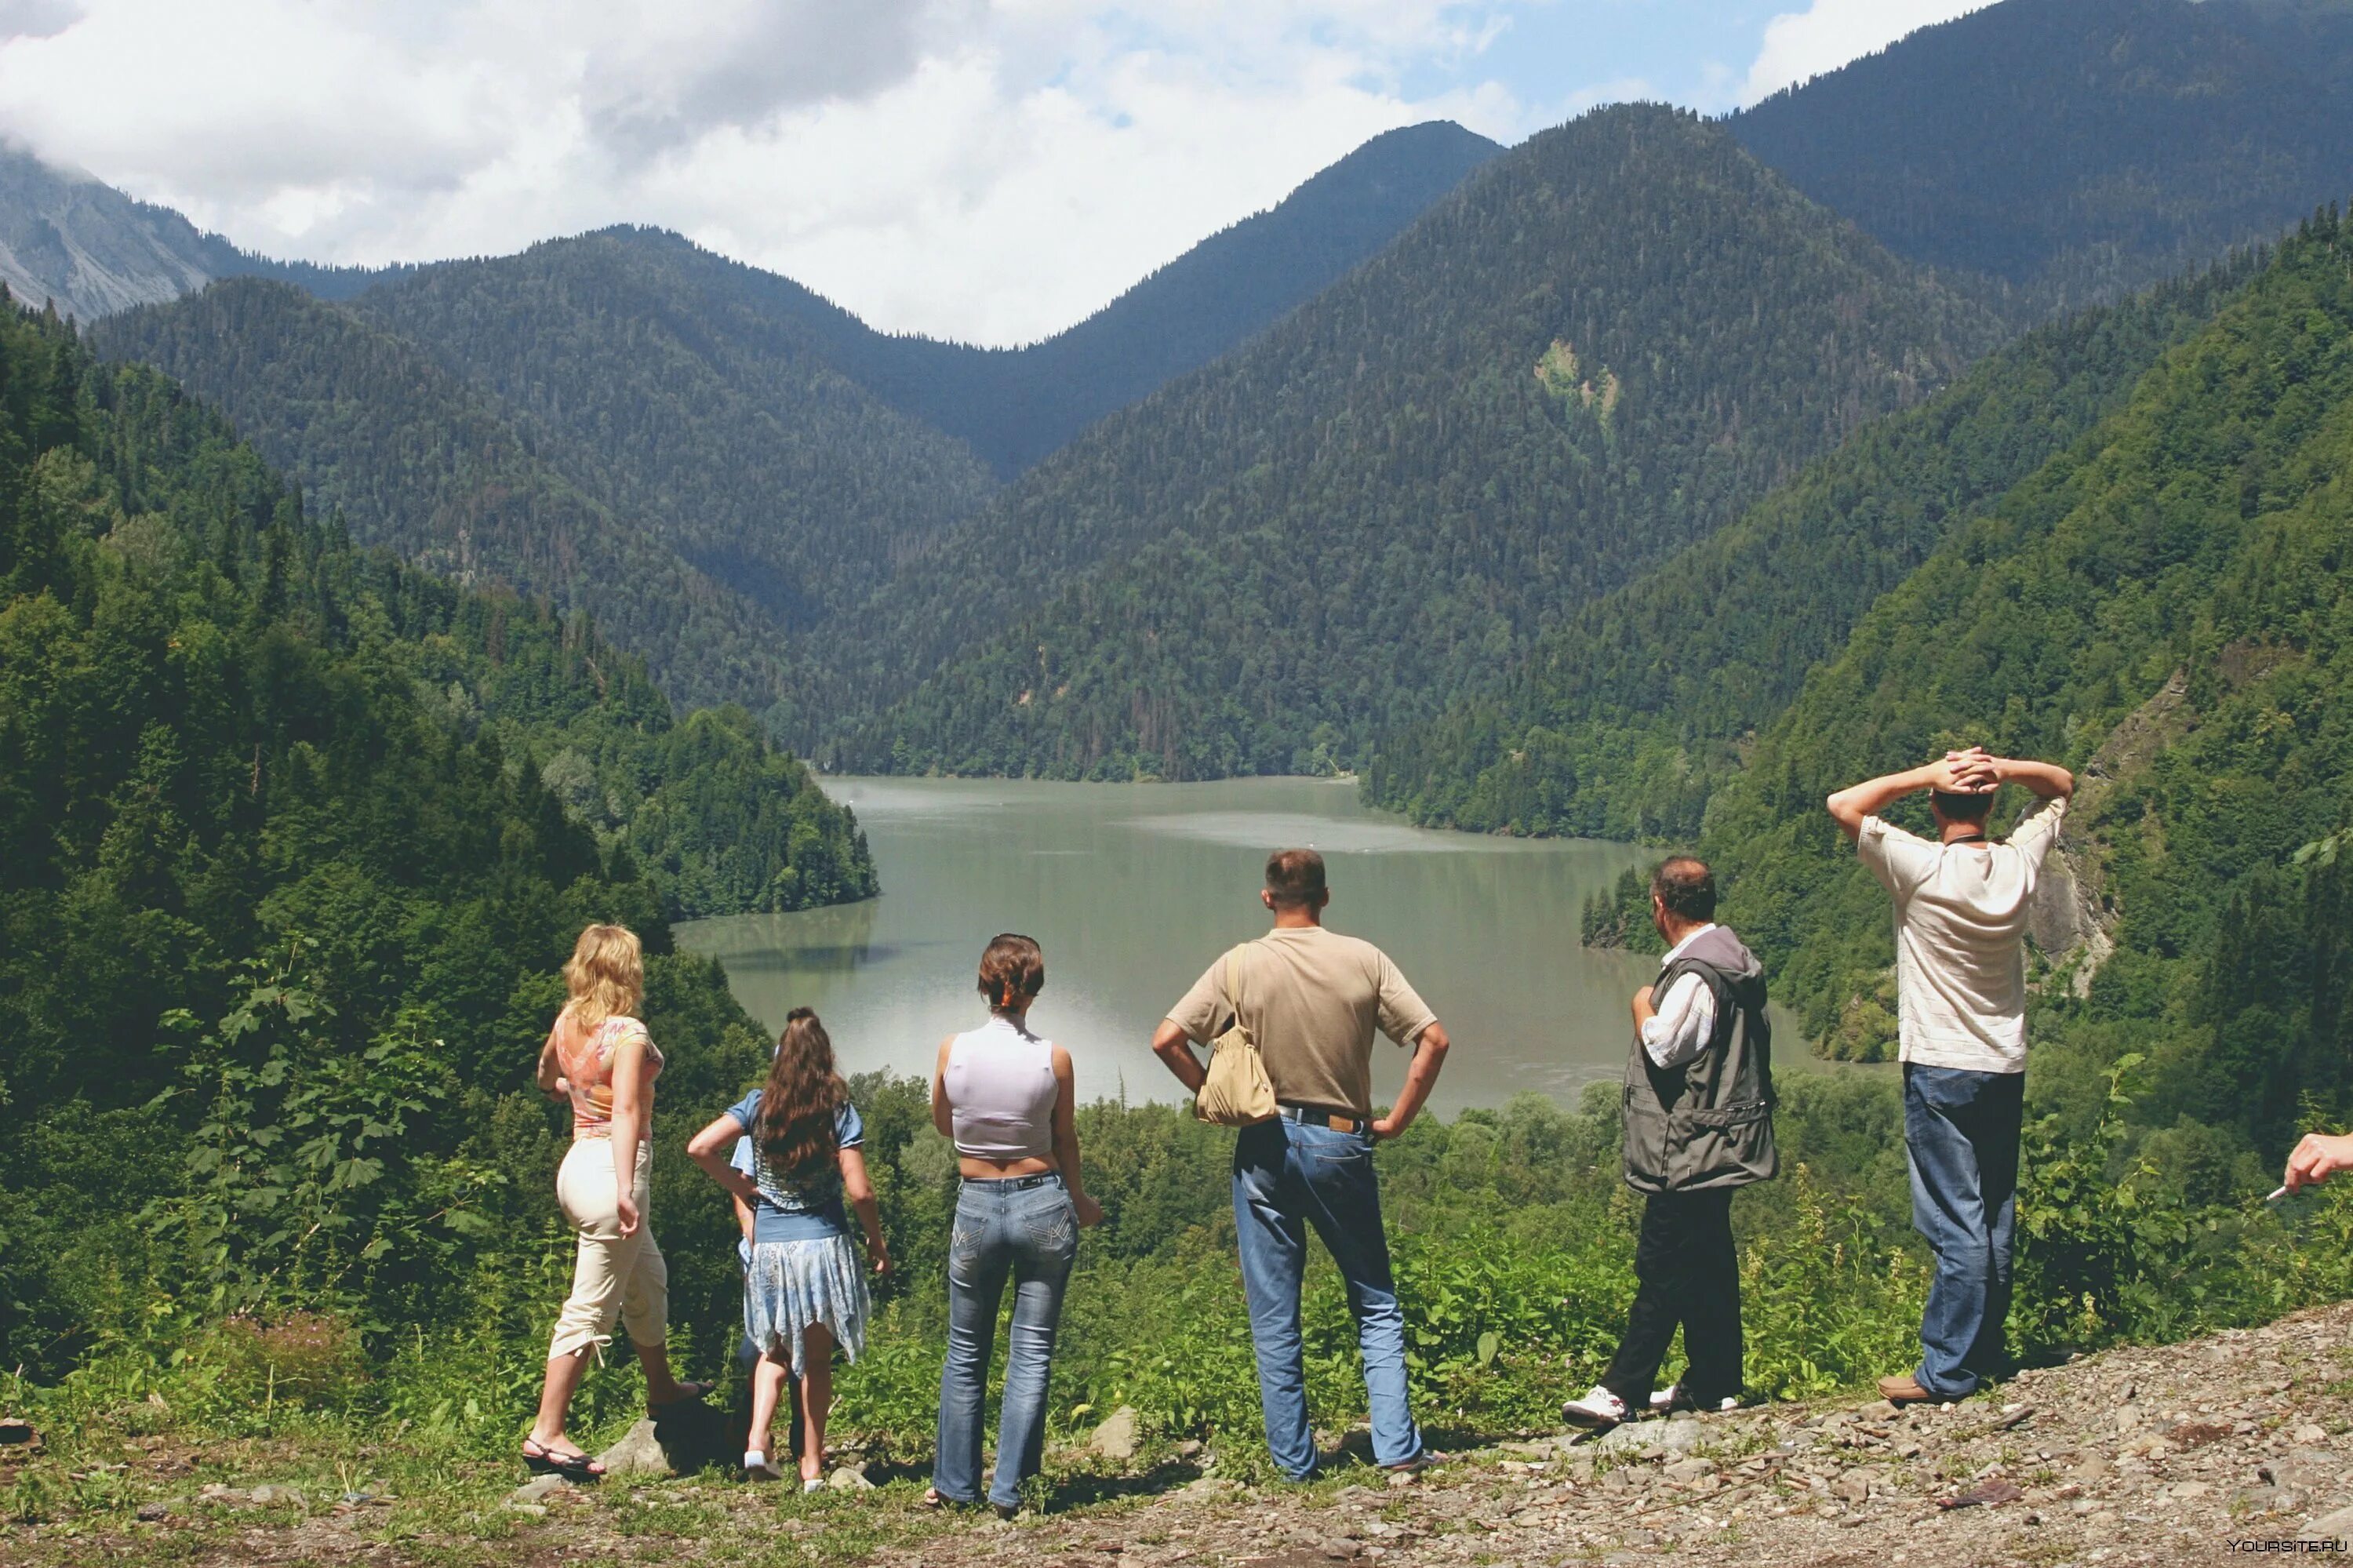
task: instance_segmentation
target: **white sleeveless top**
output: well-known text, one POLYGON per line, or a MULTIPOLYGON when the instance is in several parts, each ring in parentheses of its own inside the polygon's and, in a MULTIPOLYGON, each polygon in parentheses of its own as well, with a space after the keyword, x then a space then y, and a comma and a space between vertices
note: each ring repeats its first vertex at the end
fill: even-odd
POLYGON ((959 1153, 998 1161, 1052 1157, 1052 1118, 1057 1100, 1057 1085, 1051 1066, 1052 1045, 1002 1016, 994 1016, 981 1028, 956 1035, 950 1044, 943 1076, 945 1094, 952 1110, 955 1144, 959 1153))

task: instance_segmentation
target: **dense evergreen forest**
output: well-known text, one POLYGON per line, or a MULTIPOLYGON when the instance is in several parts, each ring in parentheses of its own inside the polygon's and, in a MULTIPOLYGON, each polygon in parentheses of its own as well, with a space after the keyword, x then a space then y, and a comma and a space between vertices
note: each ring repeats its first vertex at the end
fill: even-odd
POLYGON ((2211 261, 2232 246, 2267 239, 2353 182, 2353 13, 2331 0, 2003 0, 1773 96, 1726 122, 1741 143, 1813 197, 1852 219, 1896 252, 1947 269, 1984 274, 2018 289, 2017 307, 2028 312, 2091 302, 2211 261))
POLYGON ((1430 714, 1449 694, 1484 686, 1556 609, 1609 589, 1678 546, 1704 536, 1860 423, 1926 397, 2000 335, 1997 322, 1792 192, 1712 125, 1664 108, 1600 110, 1493 160, 1386 252, 1248 347, 1102 425, 907 565, 827 652, 870 700, 907 667, 942 672, 911 699, 830 751, 842 764, 1084 778, 1193 777, 1345 767, 1384 729, 1430 714))
POLYGON ((1698 832, 1713 789, 1743 765, 1746 741, 1786 709, 1810 668, 1841 649, 1858 619, 1967 521, 2116 409, 2163 351, 2200 328, 2262 264, 2254 256, 2035 332, 1987 357, 1959 383, 1921 407, 1873 424, 1729 525, 1550 629, 1499 690, 1456 702, 1439 718, 1384 737, 1363 775, 1366 799, 1424 822, 1482 832, 1686 840, 1698 832))
POLYGON ((551 442, 551 454, 576 482, 649 525, 659 542, 712 577, 736 586, 785 630, 807 630, 855 603, 881 581, 893 560, 984 500, 995 484, 966 446, 885 406, 814 352, 798 323, 776 315, 744 283, 761 276, 664 234, 638 229, 548 242, 512 257, 438 267, 353 301, 356 313, 421 345, 551 442))
POLYGON ((284 284, 237 279, 175 303, 117 313, 90 328, 90 342, 103 355, 151 364, 232 412, 243 438, 301 484, 312 505, 338 512, 356 537, 459 583, 497 584, 594 615, 607 633, 649 664, 666 690, 684 703, 739 703, 765 713, 787 690, 772 622, 738 583, 703 572, 665 544, 657 519, 604 503, 561 471, 540 440, 412 342, 284 284))
POLYGON ((543 604, 469 592, 344 542, 215 416, 151 369, 97 364, 57 320, 28 315, 0 310, 0 1356, 54 1366, 140 1299, 220 1309, 270 1290, 427 1317, 466 1285, 449 1266, 504 1186, 485 1174, 501 1099, 523 1086, 571 940, 585 919, 627 919, 650 939, 654 1029, 680 1044, 682 1070, 732 1086, 760 1054, 715 965, 669 954, 665 915, 803 906, 871 894, 874 877, 854 822, 735 713, 676 721, 640 665, 543 604), (217 1245, 233 1224, 253 1245, 217 1245))
POLYGON ((730 261, 659 230, 619 228, 541 245, 517 256, 395 270, 323 303, 284 285, 241 280, 99 321, 90 334, 102 354, 154 364, 226 409, 269 460, 297 476, 316 503, 341 510, 357 537, 466 582, 502 584, 587 610, 680 701, 743 703, 772 735, 811 736, 850 697, 826 651, 894 570, 1017 472, 1103 415, 1227 351, 1366 258, 1498 149, 1454 125, 1435 122, 1379 136, 1270 210, 1208 239, 1071 331, 1018 352, 883 335, 790 281, 730 261))

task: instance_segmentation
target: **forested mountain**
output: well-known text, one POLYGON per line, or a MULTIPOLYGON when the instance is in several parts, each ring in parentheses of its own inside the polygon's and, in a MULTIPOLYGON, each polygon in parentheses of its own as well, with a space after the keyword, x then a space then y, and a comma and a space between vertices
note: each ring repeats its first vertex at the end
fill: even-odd
POLYGON ((892 405, 969 442, 1008 479, 1067 443, 1085 426, 1237 346, 1374 255, 1501 147, 1450 122, 1433 122, 1383 133, 1308 180, 1278 205, 1205 239, 1081 323, 1043 341, 1017 349, 982 349, 916 337, 881 335, 769 274, 752 274, 781 310, 799 313, 822 335, 831 362, 892 405))
MULTIPOLYGON (((1212 238, 1072 331, 1026 351, 997 351, 880 334, 794 282, 715 256, 670 233, 625 228, 543 244, 517 256, 394 271, 337 306, 280 287, 237 280, 99 322, 90 335, 104 354, 156 364, 226 408, 270 460, 299 477, 317 503, 341 510, 356 534, 430 567, 587 609, 681 701, 745 703, 773 733, 807 735, 827 719, 840 695, 795 639, 823 646, 828 621, 858 608, 931 538, 985 502, 997 482, 966 435, 1008 472, 1167 376, 1212 358, 1363 260, 1496 148, 1456 126, 1434 123, 1381 136, 1270 211, 1212 238)), ((164 297, 240 260, 174 217, 185 265, 164 297)))
POLYGON ((1726 122, 1741 143, 1811 196, 1856 221, 1896 252, 1945 268, 1986 272, 2020 287, 2030 310, 2080 302, 2179 272, 2275 233, 2353 186, 2353 12, 2337 0, 2002 0, 1770 98, 1726 122))
POLYGON ((1995 322, 1788 189, 1716 128, 1669 109, 1599 111, 1495 159, 1375 260, 1246 347, 1096 428, 917 558, 824 652, 866 694, 881 695, 909 669, 937 673, 912 699, 839 747, 844 763, 1084 777, 1194 777, 1324 767, 1362 758, 1372 736, 1493 681, 1545 620, 1714 529, 1862 422, 1923 398, 1997 339, 1995 322))
POLYGON ((714 578, 734 585, 787 630, 807 630, 873 589, 894 558, 984 500, 995 485, 969 448, 887 407, 827 364, 795 326, 765 314, 743 295, 736 267, 668 234, 624 230, 544 243, 514 257, 445 264, 358 297, 352 309, 430 352, 553 443, 548 451, 576 482, 622 512, 648 520, 664 545, 714 578))
POLYGON ((689 565, 667 544, 659 520, 607 505, 549 464, 531 433, 513 425, 491 399, 445 371, 427 352, 348 309, 320 302, 285 284, 233 279, 172 304, 138 309, 96 323, 86 335, 101 355, 151 363, 228 411, 265 458, 301 482, 313 507, 339 512, 359 540, 385 546, 428 570, 477 585, 498 584, 594 614, 605 630, 649 662, 668 691, 684 702, 742 702, 764 713, 783 696, 773 621, 739 589, 689 565))
MULTIPOLYGON (((893 408, 979 451, 1001 477, 1010 477, 1068 441, 1082 427, 1243 342, 1366 260, 1501 148, 1450 122, 1433 122, 1379 134, 1268 209, 1203 240, 1073 327, 1022 349, 992 349, 879 331, 790 279, 723 259, 666 231, 623 228, 535 248, 522 256, 373 270, 271 261, 245 252, 174 213, 0 149, 0 280, 36 302, 46 296, 86 321, 134 305, 169 301, 218 278, 258 276, 292 282, 322 299, 347 300, 380 284, 448 272, 405 300, 408 320, 477 310, 484 320, 513 304, 517 289, 573 287, 590 320, 603 325, 615 309, 642 310, 631 326, 686 343, 739 381, 748 371, 772 406, 791 412, 777 388, 838 373, 893 408)), ((554 376, 553 389, 530 394, 561 406, 596 387, 608 366, 571 369, 580 323, 562 318, 533 323, 553 334, 531 371, 554 376)), ((512 382, 512 344, 506 362, 468 366, 488 383, 512 382)), ((839 428, 809 434, 807 444, 822 448, 842 438, 839 428)), ((701 388, 691 381, 663 400, 689 399, 701 388)))
POLYGON ((1688 839, 1698 832, 1712 790, 1742 766, 1744 742, 1780 715, 1814 664, 1841 650, 1858 619, 1967 522, 2118 408, 2162 352, 2199 329, 2262 264, 2254 256, 2037 331, 1997 352, 1929 403, 1871 425, 1735 522, 1548 630, 1501 690, 1458 702, 1438 719, 1384 738, 1364 774, 1366 798, 1429 823, 1484 832, 1688 839))

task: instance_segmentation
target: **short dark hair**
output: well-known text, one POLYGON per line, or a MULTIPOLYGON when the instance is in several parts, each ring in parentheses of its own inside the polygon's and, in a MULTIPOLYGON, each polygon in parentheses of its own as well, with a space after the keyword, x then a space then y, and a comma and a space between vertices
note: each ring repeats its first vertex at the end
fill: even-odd
POLYGON ((1717 895, 1713 873, 1705 863, 1693 856, 1677 855, 1663 860, 1653 874, 1651 889, 1667 913, 1684 922, 1706 922, 1714 917, 1717 895))
POLYGON ((1325 863, 1319 853, 1311 849, 1284 849, 1271 853, 1265 867, 1265 887, 1276 906, 1287 907, 1317 906, 1323 902, 1327 891, 1325 863))
POLYGON ((1968 824, 1982 825, 1989 818, 1994 800, 1994 791, 1970 792, 1951 792, 1936 790, 1931 792, 1932 806, 1947 820, 1968 824))

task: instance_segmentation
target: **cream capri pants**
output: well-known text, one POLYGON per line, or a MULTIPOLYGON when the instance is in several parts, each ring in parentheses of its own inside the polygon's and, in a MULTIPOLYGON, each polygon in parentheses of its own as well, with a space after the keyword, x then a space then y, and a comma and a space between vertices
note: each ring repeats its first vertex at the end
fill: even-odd
POLYGON ((625 1322, 634 1345, 661 1348, 667 1340, 667 1266, 652 1231, 649 1203, 650 1139, 640 1139, 634 1176, 634 1197, 640 1221, 633 1234, 622 1236, 617 1212, 617 1192, 609 1137, 576 1138, 559 1169, 556 1186, 560 1207, 578 1235, 573 1286, 555 1323, 549 1353, 552 1360, 610 1343, 617 1316, 625 1322))

